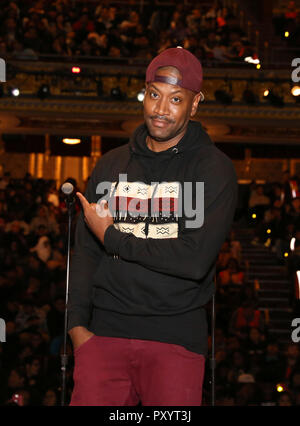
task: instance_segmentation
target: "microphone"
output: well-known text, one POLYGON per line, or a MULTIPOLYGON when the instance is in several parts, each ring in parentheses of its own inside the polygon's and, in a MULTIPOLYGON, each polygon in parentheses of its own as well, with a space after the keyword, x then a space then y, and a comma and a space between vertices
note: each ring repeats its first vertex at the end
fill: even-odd
POLYGON ((66 203, 68 206, 72 204, 75 200, 74 195, 74 191, 75 189, 73 185, 69 182, 65 182, 61 187, 61 190, 64 194, 66 198, 66 203))

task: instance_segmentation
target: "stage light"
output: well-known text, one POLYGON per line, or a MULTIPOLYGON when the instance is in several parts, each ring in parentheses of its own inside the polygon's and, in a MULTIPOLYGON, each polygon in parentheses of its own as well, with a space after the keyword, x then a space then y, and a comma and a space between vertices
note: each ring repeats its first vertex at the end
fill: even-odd
POLYGON ((297 238, 293 237, 290 242, 290 250, 293 251, 295 250, 295 243, 296 239, 297 238))
POLYGON ((260 60, 258 58, 254 58, 249 56, 250 57, 246 57, 245 56, 244 61, 252 64, 260 64, 260 60))
POLYGON ((249 56, 244 58, 244 61, 250 64, 254 64, 258 70, 261 69, 261 65, 260 60, 256 57, 249 56))
POLYGON ((268 100, 271 105, 278 107, 283 107, 284 105, 284 101, 282 97, 277 95, 271 90, 265 90, 264 95, 264 97, 268 100))
POLYGON ((276 388, 277 392, 281 393, 282 392, 284 391, 284 387, 280 384, 277 384, 276 388))
POLYGON ((137 100, 140 102, 143 102, 144 101, 145 93, 145 89, 143 89, 139 92, 138 92, 137 96, 137 100))
POLYGON ((291 90, 291 94, 295 97, 298 97, 300 94, 300 86, 293 86, 291 90))
POLYGON ((10 89, 10 94, 15 97, 18 97, 20 94, 20 90, 17 88, 14 88, 10 89))
POLYGON ((81 72, 81 68, 79 67, 74 66, 73 68, 72 66, 72 73, 77 74, 79 74, 81 72))
POLYGON ((50 89, 49 85, 48 85, 45 84, 41 85, 38 91, 37 95, 39 98, 43 100, 44 99, 50 95, 50 89))
POLYGON ((73 145, 81 143, 81 139, 75 138, 65 138, 61 141, 66 144, 73 145))
POLYGON ((299 299, 300 289, 300 271, 298 270, 296 271, 297 281, 297 295, 298 293, 297 299, 299 299))
POLYGON ((124 95, 120 89, 118 85, 117 87, 112 88, 110 94, 111 94, 111 98, 115 99, 116 100, 122 100, 124 97, 124 95))
POLYGON ((219 102, 224 105, 228 105, 232 104, 232 97, 229 92, 226 91, 222 89, 220 89, 215 91, 215 99, 219 102))

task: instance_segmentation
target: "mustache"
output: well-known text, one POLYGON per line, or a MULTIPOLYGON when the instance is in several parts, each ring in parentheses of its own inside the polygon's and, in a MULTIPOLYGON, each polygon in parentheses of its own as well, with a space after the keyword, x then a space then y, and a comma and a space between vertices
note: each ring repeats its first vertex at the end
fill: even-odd
POLYGON ((169 123, 174 123, 175 121, 165 117, 165 116, 158 115, 154 115, 149 117, 153 120, 167 121, 165 122, 169 123))

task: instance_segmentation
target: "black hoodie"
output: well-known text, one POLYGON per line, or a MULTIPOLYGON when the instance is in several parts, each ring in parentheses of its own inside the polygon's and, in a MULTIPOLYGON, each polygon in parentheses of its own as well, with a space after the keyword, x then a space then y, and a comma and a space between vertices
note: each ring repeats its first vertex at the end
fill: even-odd
POLYGON ((76 226, 75 245, 71 260, 68 311, 68 329, 83 325, 97 335, 152 340, 182 345, 188 350, 205 355, 207 351, 207 324, 204 306, 210 299, 214 291, 215 263, 220 249, 231 227, 237 201, 237 183, 236 174, 231 160, 214 145, 199 122, 190 121, 186 133, 176 146, 161 152, 153 152, 146 145, 147 128, 144 124, 138 127, 129 143, 102 156, 93 170, 85 195, 89 202, 96 202, 105 195, 111 202, 110 207, 114 214, 114 223, 105 232, 104 247, 86 226, 81 212, 76 226), (196 224, 186 206, 204 210, 204 221, 197 221, 197 228, 192 228, 196 224), (102 182, 111 182, 110 189, 106 192, 96 185, 102 182), (201 183, 198 188, 195 182, 204 182, 204 192, 201 200, 201 183), (168 215, 163 213, 166 207, 170 207, 168 215), (190 187, 193 197, 189 201, 190 187), (130 200, 135 208, 128 207, 130 200))

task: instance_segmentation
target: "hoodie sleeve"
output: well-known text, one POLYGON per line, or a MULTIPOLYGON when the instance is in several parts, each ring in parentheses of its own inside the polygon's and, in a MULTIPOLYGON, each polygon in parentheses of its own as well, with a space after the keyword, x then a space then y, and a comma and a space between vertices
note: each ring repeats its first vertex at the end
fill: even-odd
MULTIPOLYGON (((92 293, 93 289, 92 282, 92 278, 99 266, 104 252, 103 246, 86 225, 84 219, 82 209, 78 217, 75 233, 75 241, 74 248, 70 264, 70 276, 68 302, 68 331, 75 326, 81 326, 88 327, 90 319, 92 304, 92 293)), ((96 202, 95 196, 96 194, 96 187, 95 170, 91 176, 84 195, 89 202, 96 202)))
POLYGON ((151 270, 192 280, 201 280, 211 268, 216 260, 220 249, 230 230, 234 215, 237 202, 237 181, 234 168, 230 160, 226 163, 227 167, 223 168, 223 174, 218 168, 214 168, 215 175, 209 180, 214 184, 208 183, 204 201, 204 221, 202 227, 195 229, 184 229, 176 239, 171 238, 167 239, 139 238, 134 235, 120 232, 112 225, 105 231, 104 246, 109 253, 116 254, 125 260, 138 263, 151 270))

